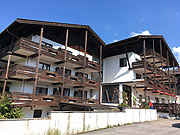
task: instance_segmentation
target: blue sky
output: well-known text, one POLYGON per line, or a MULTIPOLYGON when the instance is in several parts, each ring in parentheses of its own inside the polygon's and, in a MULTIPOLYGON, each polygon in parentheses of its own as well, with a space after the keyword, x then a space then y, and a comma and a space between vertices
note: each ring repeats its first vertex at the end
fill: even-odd
POLYGON ((32 0, 28 1, 24 0, 6 0, 1 2, 0 7, 0 19, 1 17, 0 26, 0 32, 3 30, 17 18, 36 19, 38 20, 51 21, 70 23, 79 24, 86 24, 90 25, 93 29, 106 43, 110 43, 117 40, 121 40, 129 37, 135 34, 143 32, 147 34, 147 33, 159 35, 163 35, 170 47, 173 48, 175 54, 180 61, 180 22, 180 0, 116 0, 32 0))

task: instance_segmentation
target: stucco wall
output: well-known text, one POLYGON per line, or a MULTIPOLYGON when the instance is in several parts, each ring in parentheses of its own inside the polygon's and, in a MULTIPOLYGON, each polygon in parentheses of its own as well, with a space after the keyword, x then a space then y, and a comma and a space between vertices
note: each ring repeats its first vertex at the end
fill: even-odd
POLYGON ((157 120, 157 111, 153 109, 126 109, 126 111, 124 112, 52 112, 51 115, 51 119, 32 119, 10 120, 0 120, 0 134, 7 135, 11 134, 16 135, 27 135, 34 134, 32 135, 42 134, 46 134, 48 131, 57 130, 62 134, 72 134, 90 131, 97 129, 110 127, 111 126, 129 124, 127 123, 132 123, 150 121, 157 120))
MULTIPOLYGON (((108 57, 104 59, 103 60, 103 83, 121 82, 132 81, 135 79, 136 75, 136 74, 133 70, 129 70, 128 63, 126 67, 122 67, 118 66, 120 65, 120 58, 126 58, 126 55, 124 54, 119 54, 121 55, 111 56, 113 57, 108 57)), ((130 64, 131 66, 132 62, 135 62, 137 58, 138 59, 140 60, 140 56, 132 52, 128 53, 128 55, 130 64)))

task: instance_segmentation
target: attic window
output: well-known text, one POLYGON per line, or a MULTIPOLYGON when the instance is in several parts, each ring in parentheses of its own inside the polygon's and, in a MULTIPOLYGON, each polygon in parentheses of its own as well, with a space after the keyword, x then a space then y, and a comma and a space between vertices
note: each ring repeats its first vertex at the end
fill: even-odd
POLYGON ((127 65, 127 59, 125 58, 120 58, 120 67, 126 67, 127 65))

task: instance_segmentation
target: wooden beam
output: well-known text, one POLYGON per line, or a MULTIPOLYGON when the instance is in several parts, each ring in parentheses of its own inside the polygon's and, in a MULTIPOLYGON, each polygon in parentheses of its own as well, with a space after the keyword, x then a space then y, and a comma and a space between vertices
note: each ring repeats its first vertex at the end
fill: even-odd
MULTIPOLYGON (((0 58, 0 62, 8 63, 7 62, 9 61, 1 59, 0 58)), ((14 62, 10 61, 10 64, 14 64, 14 62)))
POLYGON ((128 62, 129 70, 131 69, 129 59, 126 47, 126 45, 124 45, 124 48, 126 56, 127 62, 128 62))
POLYGON ((52 85, 62 85, 62 83, 60 82, 58 83, 52 83, 52 85))
POLYGON ((19 81, 23 81, 23 79, 15 78, 8 77, 8 80, 19 81))
MULTIPOLYGON (((162 60, 163 56, 162 55, 162 42, 160 38, 160 55, 161 67, 162 69, 161 70, 163 71, 163 67, 162 60)), ((163 89, 164 91, 164 78, 162 74, 162 79, 163 89)))
POLYGON ((153 38, 153 45, 152 43, 153 47, 153 70, 154 82, 154 86, 156 90, 156 78, 155 65, 155 42, 153 38))
POLYGON ((100 63, 99 74, 99 103, 100 105, 102 101, 101 97, 102 99, 102 95, 101 84, 101 75, 102 77, 101 72, 102 68, 101 70, 102 66, 102 44, 100 47, 100 54, 99 58, 100 56, 99 60, 100 58, 99 65, 100 63))
POLYGON ((81 88, 85 86, 83 86, 73 86, 73 88, 81 88))
MULTIPOLYGON (((29 58, 34 58, 39 56, 39 54, 37 53, 30 55, 29 58)), ((40 53, 40 55, 41 55, 41 54, 40 53)))
MULTIPOLYGON (((168 71, 168 76, 169 88, 171 87, 170 84, 170 79, 169 66, 169 52, 167 50, 167 59, 168 71)), ((170 92, 170 91, 169 90, 169 92, 170 92)))
POLYGON ((84 69, 85 67, 86 66, 83 66, 74 68, 76 70, 84 69))
MULTIPOLYGON (((84 62, 83 75, 83 87, 85 84, 85 80, 86 82, 85 78, 85 74, 86 60, 86 55, 87 51, 86 53, 87 49, 87 40, 88 36, 87 38, 88 34, 88 32, 86 29, 85 34, 85 47, 84 52, 85 50, 84 55, 84 62)), ((84 104, 84 86, 82 89, 82 101, 84 104)))
POLYGON ((8 78, 8 74, 11 60, 12 52, 12 48, 14 47, 12 47, 14 43, 14 37, 12 37, 11 42, 10 48, 11 48, 9 53, 8 51, 8 60, 6 70, 4 83, 3 87, 2 96, 4 95, 5 91, 8 78))
POLYGON ((66 61, 67 57, 66 59, 67 55, 67 51, 68 41, 69 33, 69 29, 67 29, 66 32, 65 46, 64 57, 63 71, 62 80, 61 94, 62 98, 63 97, 64 85, 65 74, 65 70, 66 66, 65 67, 66 63, 66 61))
POLYGON ((26 58, 27 56, 20 54, 12 52, 12 55, 15 56, 23 58, 26 58))
POLYGON ((145 85, 146 87, 144 89, 145 103, 146 101, 146 95, 147 85, 147 81, 146 68, 146 43, 144 39, 143 42, 143 49, 144 59, 143 63, 144 61, 144 73, 145 85))
POLYGON ((59 65, 59 64, 63 64, 65 62, 63 61, 57 61, 59 62, 55 62, 54 64, 59 65))
POLYGON ((35 95, 38 78, 39 66, 40 57, 41 53, 42 41, 44 29, 43 25, 41 28, 40 37, 39 43, 38 54, 36 61, 36 66, 35 75, 35 79, 33 87, 32 103, 33 107, 35 105, 34 102, 35 95))

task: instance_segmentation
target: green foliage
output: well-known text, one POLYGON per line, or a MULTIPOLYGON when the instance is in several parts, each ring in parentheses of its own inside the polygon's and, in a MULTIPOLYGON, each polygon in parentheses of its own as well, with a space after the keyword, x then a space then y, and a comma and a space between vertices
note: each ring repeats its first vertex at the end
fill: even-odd
POLYGON ((128 97, 126 92, 124 91, 122 92, 123 96, 123 103, 119 104, 118 107, 123 107, 126 108, 124 107, 128 108, 130 107, 128 104, 128 97))
POLYGON ((125 103, 122 103, 117 106, 120 107, 129 108, 130 106, 129 105, 125 103))
POLYGON ((122 92, 123 96, 123 103, 126 103, 126 105, 128 101, 128 97, 126 92, 124 91, 122 92))
POLYGON ((0 102, 0 119, 6 119, 17 118, 21 118, 24 114, 22 112, 23 110, 22 109, 18 107, 14 107, 12 103, 12 99, 8 96, 10 95, 6 93, 1 97, 0 102))
POLYGON ((141 108, 150 109, 148 98, 146 98, 146 102, 142 102, 141 106, 139 107, 141 108))

